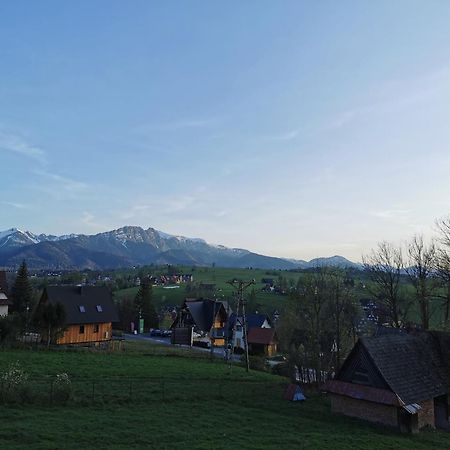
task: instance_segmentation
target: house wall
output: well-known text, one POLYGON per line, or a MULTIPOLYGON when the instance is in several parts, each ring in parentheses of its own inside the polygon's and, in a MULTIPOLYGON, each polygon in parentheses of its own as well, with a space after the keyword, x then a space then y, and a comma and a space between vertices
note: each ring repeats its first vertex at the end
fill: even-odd
POLYGON ((8 314, 8 305, 0 305, 0 316, 7 316, 8 314))
POLYGON ((74 325, 70 325, 64 333, 62 337, 57 340, 57 344, 74 344, 92 342, 108 341, 112 339, 112 323, 111 322, 105 323, 98 324, 99 328, 98 332, 94 332, 94 324, 84 324, 84 333, 82 334, 79 333, 80 327, 82 324, 74 325))
POLYGON ((331 394, 330 392, 331 408, 332 412, 369 421, 374 422, 393 427, 398 427, 398 420, 397 407, 355 399, 341 395, 331 394))
POLYGON ((418 425, 419 429, 428 426, 435 428, 434 405, 434 400, 433 399, 421 402, 420 401, 421 410, 418 411, 418 425))

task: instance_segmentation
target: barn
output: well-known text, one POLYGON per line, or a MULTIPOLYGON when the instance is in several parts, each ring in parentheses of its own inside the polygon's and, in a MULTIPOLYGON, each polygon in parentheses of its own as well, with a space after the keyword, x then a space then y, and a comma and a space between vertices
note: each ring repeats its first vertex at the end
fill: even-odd
POLYGON ((400 431, 414 433, 425 427, 449 429, 450 359, 450 334, 442 332, 422 332, 390 334, 374 337, 360 338, 352 350, 333 380, 328 381, 323 388, 330 394, 332 412, 363 419, 399 429, 400 431))

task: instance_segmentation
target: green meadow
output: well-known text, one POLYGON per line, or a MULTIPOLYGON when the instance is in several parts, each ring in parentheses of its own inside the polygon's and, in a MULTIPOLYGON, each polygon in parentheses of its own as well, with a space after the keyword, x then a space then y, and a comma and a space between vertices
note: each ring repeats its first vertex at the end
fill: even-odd
POLYGON ((17 361, 29 376, 28 383, 36 396, 22 402, 3 403, 0 407, 0 449, 176 449, 180 448, 201 449, 276 449, 442 449, 450 447, 450 434, 438 431, 425 431, 417 436, 404 436, 388 429, 331 414, 327 397, 318 393, 307 393, 308 399, 302 403, 286 401, 282 396, 288 380, 267 373, 252 371, 248 374, 239 366, 230 366, 219 360, 210 360, 208 354, 190 350, 158 346, 148 343, 125 343, 123 350, 110 353, 86 350, 49 351, 11 350, 0 351, 0 372, 4 372, 10 363, 17 361), (50 385, 55 376, 63 372, 68 374, 72 384, 72 398, 65 403, 50 402, 50 385))

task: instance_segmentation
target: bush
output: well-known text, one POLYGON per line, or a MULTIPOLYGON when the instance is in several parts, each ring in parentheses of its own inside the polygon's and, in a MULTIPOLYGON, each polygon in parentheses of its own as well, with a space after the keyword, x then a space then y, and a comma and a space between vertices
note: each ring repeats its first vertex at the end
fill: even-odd
POLYGON ((67 373, 56 374, 56 378, 53 384, 53 401, 60 403, 65 403, 71 399, 72 395, 72 386, 71 382, 67 373))
MULTIPOLYGON (((265 357, 263 356, 250 355, 249 358, 249 365, 251 370, 265 371, 267 370, 267 366, 266 364, 265 357)), ((245 366, 245 356, 241 356, 241 364, 245 366)))
POLYGON ((29 393, 28 376, 21 367, 18 361, 17 362, 11 363, 6 371, 2 373, 1 377, 2 395, 3 400, 7 402, 23 402, 29 399, 29 393))

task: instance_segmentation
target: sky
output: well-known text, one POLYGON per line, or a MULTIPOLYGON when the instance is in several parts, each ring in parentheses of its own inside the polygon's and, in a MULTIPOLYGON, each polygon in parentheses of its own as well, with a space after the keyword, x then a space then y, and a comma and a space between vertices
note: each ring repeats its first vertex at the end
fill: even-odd
POLYGON ((356 261, 382 240, 398 242, 416 233, 431 233, 435 219, 450 214, 450 2, 446 0, 313 1, 215 0, 142 1, 80 0, 75 2, 3 0, 0 5, 0 230, 14 227, 47 234, 96 233, 130 225, 152 227, 172 234, 203 238, 209 242, 243 248, 269 255, 304 259, 339 254, 356 261))

